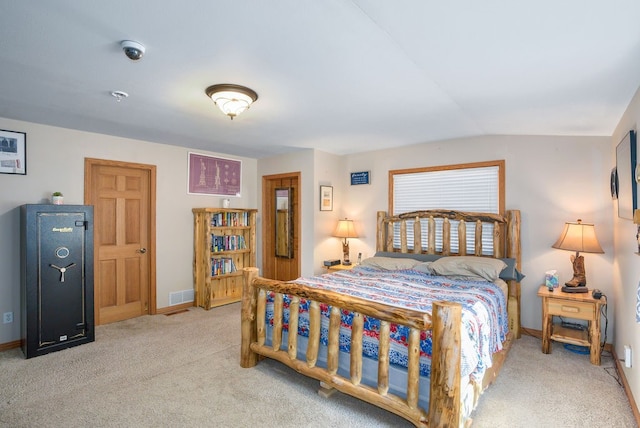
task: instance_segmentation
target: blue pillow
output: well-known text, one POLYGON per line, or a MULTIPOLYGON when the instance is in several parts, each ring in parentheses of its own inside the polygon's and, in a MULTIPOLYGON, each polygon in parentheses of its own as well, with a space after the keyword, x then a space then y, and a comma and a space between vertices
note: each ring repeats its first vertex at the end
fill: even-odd
POLYGON ((504 280, 514 280, 520 282, 526 276, 520 272, 516 268, 516 260, 513 258, 503 258, 502 260, 508 265, 500 272, 499 277, 504 280))

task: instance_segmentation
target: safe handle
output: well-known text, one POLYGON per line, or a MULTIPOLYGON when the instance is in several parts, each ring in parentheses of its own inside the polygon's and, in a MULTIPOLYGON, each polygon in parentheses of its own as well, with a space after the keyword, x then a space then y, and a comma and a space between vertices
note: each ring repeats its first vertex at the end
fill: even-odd
POLYGON ((64 267, 60 267, 53 264, 50 264, 49 266, 59 271, 61 275, 60 278, 60 283, 65 282, 65 272, 70 268, 75 266, 76 264, 77 263, 72 263, 64 267))

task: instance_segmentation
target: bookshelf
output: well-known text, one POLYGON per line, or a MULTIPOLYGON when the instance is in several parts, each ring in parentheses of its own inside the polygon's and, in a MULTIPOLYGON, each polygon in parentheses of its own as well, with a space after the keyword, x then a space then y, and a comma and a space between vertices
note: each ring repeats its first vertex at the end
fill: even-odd
POLYGON ((196 305, 206 309, 240 301, 242 293, 242 268, 256 265, 256 209, 192 208, 194 219, 194 284, 196 305))

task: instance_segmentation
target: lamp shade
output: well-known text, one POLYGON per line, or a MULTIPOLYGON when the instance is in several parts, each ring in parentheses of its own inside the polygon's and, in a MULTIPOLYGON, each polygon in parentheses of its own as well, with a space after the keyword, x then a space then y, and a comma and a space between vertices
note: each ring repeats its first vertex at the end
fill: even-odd
POLYGON ((598 241, 595 232, 594 224, 583 224, 579 218, 576 222, 566 222, 564 229, 559 238, 552 246, 554 248, 578 252, 597 253, 604 253, 598 241))
POLYGON ((206 93, 220 109, 226 115, 232 119, 248 109, 258 98, 257 92, 243 86, 231 84, 219 84, 208 87, 205 91, 206 93))
POLYGON ((356 232, 354 227, 353 220, 343 219, 345 220, 338 220, 338 224, 333 236, 341 238, 357 238, 358 236, 356 232))

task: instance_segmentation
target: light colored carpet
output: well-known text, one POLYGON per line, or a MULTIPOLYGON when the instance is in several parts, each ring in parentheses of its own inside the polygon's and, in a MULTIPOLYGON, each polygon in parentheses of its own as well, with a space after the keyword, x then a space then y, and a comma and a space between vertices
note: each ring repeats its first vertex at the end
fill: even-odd
MULTIPOLYGON (((26 360, 19 349, 0 353, 0 426, 7 427, 292 427, 403 427, 411 424, 396 416, 340 393, 326 399, 317 394, 318 382, 299 375, 282 364, 266 359, 250 370, 239 367, 240 305, 234 304, 207 311, 195 308, 172 316, 149 316, 98 327, 96 333, 96 342, 26 360)), ((587 356, 573 354, 555 343, 552 355, 541 354, 539 339, 524 337, 515 343, 496 382, 481 398, 479 407, 474 414, 474 427, 597 427, 601 426, 634 427, 633 416, 622 389, 608 372, 615 374, 610 357, 605 357, 601 368, 590 365, 587 356)))

